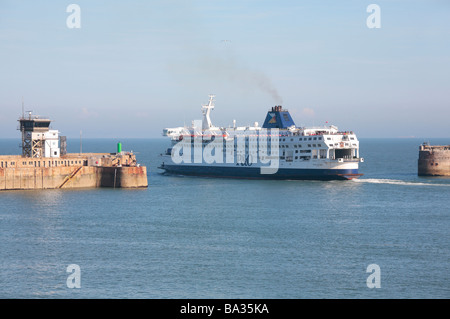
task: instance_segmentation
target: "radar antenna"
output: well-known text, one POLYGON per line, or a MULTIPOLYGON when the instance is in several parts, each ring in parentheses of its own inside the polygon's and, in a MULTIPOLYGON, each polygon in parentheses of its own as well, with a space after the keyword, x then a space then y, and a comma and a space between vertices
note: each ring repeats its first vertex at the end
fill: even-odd
POLYGON ((215 100, 214 99, 215 95, 214 94, 210 94, 209 97, 209 103, 206 105, 202 105, 203 120, 202 124, 202 128, 203 130, 207 130, 211 128, 213 126, 211 122, 210 115, 211 110, 214 109, 214 104, 215 100))

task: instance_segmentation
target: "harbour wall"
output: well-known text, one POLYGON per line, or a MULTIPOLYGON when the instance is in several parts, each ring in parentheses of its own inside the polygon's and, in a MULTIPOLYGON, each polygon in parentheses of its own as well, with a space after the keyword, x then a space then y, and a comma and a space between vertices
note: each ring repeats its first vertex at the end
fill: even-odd
POLYGON ((19 156, 0 156, 0 190, 56 189, 57 188, 83 188, 102 187, 133 188, 148 187, 147 174, 147 170, 145 166, 138 165, 133 154, 84 153, 86 154, 72 154, 58 158, 26 158, 19 156))
POLYGON ((43 189, 72 188, 116 187, 117 188, 139 188, 148 186, 147 177, 147 171, 145 166, 133 167, 105 167, 83 166, 76 167, 73 166, 69 167, 21 168, 0 168, 0 190, 20 190, 43 189))
POLYGON ((419 151, 418 170, 418 176, 450 176, 450 146, 446 147, 438 146, 425 146, 424 148, 422 145, 419 151))

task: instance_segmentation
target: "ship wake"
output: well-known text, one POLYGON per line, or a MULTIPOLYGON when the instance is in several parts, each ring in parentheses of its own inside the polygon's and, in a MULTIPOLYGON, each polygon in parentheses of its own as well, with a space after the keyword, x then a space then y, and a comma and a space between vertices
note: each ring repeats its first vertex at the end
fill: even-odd
POLYGON ((354 182, 361 183, 382 184, 400 185, 407 186, 426 186, 445 187, 450 187, 450 184, 434 183, 415 182, 398 180, 390 179, 353 179, 354 182))

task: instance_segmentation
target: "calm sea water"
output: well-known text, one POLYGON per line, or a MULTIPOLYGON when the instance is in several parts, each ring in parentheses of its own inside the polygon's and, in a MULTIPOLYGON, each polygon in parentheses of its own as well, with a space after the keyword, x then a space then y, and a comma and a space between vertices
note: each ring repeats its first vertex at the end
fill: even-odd
MULTIPOLYGON (((123 149, 136 151, 139 161, 148 167, 149 188, 144 190, 102 189, 23 191, 0 192, 0 298, 326 298, 450 298, 450 208, 450 178, 418 178, 417 173, 418 147, 424 139, 361 139, 361 153, 366 162, 361 165, 362 179, 355 181, 259 181, 163 176, 157 168, 160 163, 158 156, 168 146, 166 139, 122 139, 123 149), (81 288, 67 288, 67 266, 74 263, 80 267, 81 288), (380 266, 380 288, 368 288, 366 281, 371 273, 365 272, 371 263, 380 266)), ((114 152, 118 140, 106 139, 83 140, 83 152, 114 152)), ((0 140, 3 155, 19 153, 18 140, 0 140)), ((69 151, 78 152, 80 143, 76 140, 69 140, 69 151)), ((450 140, 430 139, 432 144, 449 144, 450 140)))

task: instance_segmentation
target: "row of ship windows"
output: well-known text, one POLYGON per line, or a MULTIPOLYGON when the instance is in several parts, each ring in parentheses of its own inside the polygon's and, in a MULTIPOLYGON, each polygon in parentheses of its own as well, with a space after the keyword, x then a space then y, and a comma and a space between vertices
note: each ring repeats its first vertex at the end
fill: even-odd
MULTIPOLYGON (((309 156, 294 156, 296 157, 290 156, 280 156, 281 161, 282 160, 285 160, 287 162, 291 162, 294 160, 292 159, 299 160, 310 160, 311 158, 316 159, 320 158, 316 155, 312 156, 308 155, 309 156)), ((267 158, 263 156, 261 159, 264 160, 267 158)), ((269 157, 266 159, 270 159, 269 157)))
MULTIPOLYGON (((295 150, 295 153, 310 153, 313 151, 309 150, 295 150)), ((240 151, 236 153, 240 154, 244 154, 247 152, 240 151)), ((267 153, 265 152, 259 152, 262 154, 267 153)), ((231 152, 227 154, 232 154, 232 152, 231 152)), ((285 153, 283 150, 283 154, 285 153)), ((251 153, 255 153, 257 152, 253 152, 251 153)))
MULTIPOLYGON (((299 138, 296 140, 301 141, 308 141, 323 140, 323 138, 321 137, 312 137, 306 138, 299 138)), ((258 138, 252 138, 246 137, 245 139, 248 141, 259 141, 257 140, 264 141, 268 141, 271 139, 269 138, 262 137, 258 138)), ((203 140, 204 143, 207 143, 211 141, 212 140, 203 140)), ((285 141, 288 139, 284 138, 278 140, 281 141, 285 141)), ((192 143, 194 143, 195 138, 194 140, 194 138, 189 141, 192 143)), ((327 137, 327 140, 331 141, 332 139, 333 138, 327 137)), ((354 140, 355 139, 354 137, 350 137, 350 140, 354 140)), ((290 141, 294 141, 294 138, 290 138, 290 141)))
MULTIPOLYGON (((306 138, 307 137, 303 138, 299 138, 296 140, 301 141, 307 141, 318 140, 322 140, 322 137, 312 137, 306 138)), ((260 140, 270 140, 270 138, 261 137, 259 138, 250 138, 246 137, 246 140, 251 140, 255 141, 259 139, 260 140)), ((286 138, 281 138, 278 140, 282 141, 286 141, 286 138)), ((294 138, 290 138, 290 141, 294 141, 294 138)), ((327 140, 331 140, 331 138, 327 138, 327 140)), ((352 137, 351 139, 353 140, 354 138, 352 137)))
MULTIPOLYGON (((307 147, 322 147, 322 144, 308 144, 307 147)), ((300 148, 303 146, 300 144, 294 144, 293 147, 296 148, 300 148)), ((280 148, 289 148, 289 145, 280 145, 280 148)))
MULTIPOLYGON (((308 149, 309 148, 320 148, 324 146, 321 144, 307 144, 308 149)), ((356 147, 358 145, 355 143, 351 143, 353 144, 347 143, 343 143, 342 142, 341 147, 343 146, 347 147, 351 145, 356 147)), ((259 147, 256 145, 245 145, 246 150, 247 149, 251 148, 252 149, 256 149, 259 147)), ((300 144, 293 144, 295 145, 290 145, 294 148, 300 148, 304 147, 300 144)), ((287 145, 282 144, 284 145, 279 145, 279 148, 290 148, 290 146, 286 144, 287 145)), ((193 148, 202 148, 205 146, 203 145, 199 145, 195 144, 193 148)), ((234 151, 238 151, 238 146, 234 145, 234 151)), ((335 142, 334 146, 339 146, 340 144, 335 142)), ((225 146, 223 149, 224 152, 228 150, 225 146)), ((307 145, 303 146, 306 147, 306 146, 307 145)))
MULTIPOLYGON (((322 144, 309 144, 306 146, 310 148, 313 147, 322 147, 322 144)), ((279 145, 279 148, 288 148, 291 146, 287 145, 279 145)), ((294 148, 302 148, 302 145, 298 144, 300 145, 293 145, 294 148)), ((251 148, 258 148, 257 145, 251 145, 251 148)), ((234 146, 234 150, 237 150, 237 148, 238 147, 234 146)), ((247 147, 248 149, 248 146, 247 147)))
MULTIPOLYGON (((310 138, 305 138, 304 137, 304 141, 310 140, 308 141, 315 140, 322 140, 322 137, 312 137, 314 138, 308 137, 310 138)), ((302 141, 303 139, 303 138, 298 138, 298 141, 302 141)), ((292 139, 291 137, 290 141, 294 141, 293 137, 292 139)), ((284 141, 287 139, 283 138, 282 141, 284 141)), ((329 140, 331 140, 331 138, 326 138, 329 140)))
MULTIPOLYGON (((322 147, 322 144, 307 144, 307 147, 311 148, 312 147, 322 147)), ((279 148, 288 148, 290 147, 287 143, 286 145, 282 144, 284 145, 279 145, 279 148)), ((302 148, 302 145, 300 144, 293 144, 295 145, 291 145, 295 148, 302 148)), ((249 146, 252 148, 258 148, 258 146, 256 145, 245 145, 246 148, 249 148, 249 146)), ((194 145, 194 147, 201 148, 206 147, 203 145, 194 145)), ((235 150, 239 147, 235 145, 234 146, 234 150, 235 150)), ((348 143, 345 143, 346 146, 348 146, 348 143)), ((340 145, 336 143, 335 145, 340 145)), ((357 144, 352 144, 355 145, 357 144)), ((225 147, 224 148, 225 150, 225 147)))
MULTIPOLYGON (((307 137, 303 138, 299 138, 296 140, 301 141, 307 141, 318 140, 322 140, 322 137, 312 137, 306 138, 307 137)), ((261 137, 259 138, 250 138, 246 137, 246 140, 256 141, 259 140, 263 141, 270 140, 270 138, 261 137)), ((280 138, 279 141, 286 141, 286 138, 280 138)), ((290 138, 290 141, 294 141, 294 138, 290 138)), ((329 140, 331 140, 331 138, 326 138, 329 140)), ((353 139, 352 137, 351 139, 353 139)))
MULTIPOLYGON (((181 145, 195 144, 192 146, 200 148, 200 147, 204 147, 206 146, 202 144, 204 143, 195 143, 191 142, 193 143, 184 143, 181 145)), ((307 147, 322 147, 322 144, 307 144, 307 147)), ((288 148, 290 147, 289 144, 279 144, 279 148, 288 148)), ((295 148, 299 148, 304 147, 300 144, 293 144, 292 146, 295 148)), ((342 144, 340 145, 350 146, 350 144, 351 143, 345 142, 346 143, 341 142, 342 144)), ((255 145, 251 145, 252 148, 257 148, 257 147, 256 143, 255 145)), ((334 146, 338 146, 341 144, 339 143, 334 143, 334 146)), ((353 146, 357 146, 356 142, 351 144, 353 146)), ((238 146, 235 144, 233 144, 235 150, 238 146)), ((331 146, 333 146, 333 144, 328 144, 331 146)), ((248 145, 245 146, 248 147, 248 145)))
MULTIPOLYGON (((270 140, 271 138, 265 136, 263 137, 256 137, 240 136, 235 136, 238 138, 243 138, 245 137, 245 140, 250 140, 254 141, 261 140, 270 140)), ((299 141, 304 141, 321 140, 324 138, 320 137, 312 137, 306 138, 300 138, 296 139, 299 141)), ((209 142, 215 139, 215 136, 212 136, 211 139, 205 139, 202 141, 206 142, 209 142)), ((192 142, 197 139, 200 140, 201 138, 201 136, 197 136, 199 137, 191 138, 190 141, 192 142)), ((279 138, 279 141, 286 141, 286 138, 279 138)), ((290 141, 294 141, 294 138, 290 138, 290 141)), ((329 138, 328 136, 327 140, 331 140, 330 136, 329 138)), ((350 139, 354 139, 352 136, 350 139)))
MULTIPOLYGON (((312 137, 306 138, 306 137, 304 138, 298 138, 298 141, 307 141, 318 140, 322 140, 322 137, 312 137)), ((326 137, 328 138, 326 139, 331 141, 333 139, 330 137, 326 137)), ((350 140, 354 140, 355 139, 354 137, 350 137, 350 140)), ((279 140, 286 141, 286 138, 284 138, 282 139, 279 140)), ((294 138, 290 138, 290 141, 294 141, 294 138)))

